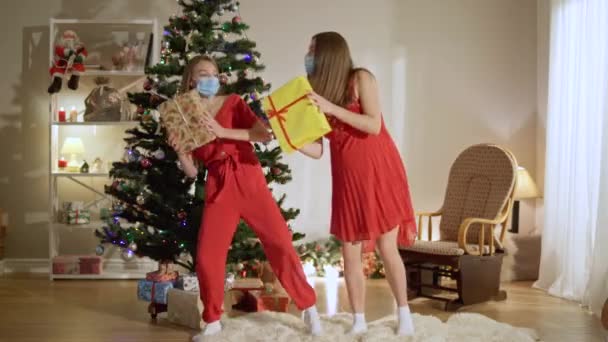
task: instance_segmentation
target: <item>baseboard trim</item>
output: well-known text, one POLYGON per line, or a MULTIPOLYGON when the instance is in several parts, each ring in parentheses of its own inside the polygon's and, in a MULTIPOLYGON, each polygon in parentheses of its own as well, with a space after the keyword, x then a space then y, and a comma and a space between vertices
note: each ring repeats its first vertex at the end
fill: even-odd
POLYGON ((37 259, 31 258, 32 259, 24 258, 8 258, 4 260, 4 273, 49 273, 49 263, 48 259, 41 258, 37 259))
MULTIPOLYGON (((0 260, 0 274, 11 273, 31 273, 35 274, 44 273, 48 274, 50 269, 49 259, 41 258, 36 259, 18 258, 7 258, 9 259, 0 260)), ((104 270, 115 272, 124 272, 143 273, 158 269, 158 263, 150 259, 138 259, 127 262, 121 259, 104 259, 104 270)))

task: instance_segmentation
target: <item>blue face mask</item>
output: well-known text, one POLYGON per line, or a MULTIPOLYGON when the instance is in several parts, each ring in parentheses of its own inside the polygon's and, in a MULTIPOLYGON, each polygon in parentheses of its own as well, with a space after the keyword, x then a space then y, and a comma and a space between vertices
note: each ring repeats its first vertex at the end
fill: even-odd
POLYGON ((314 60, 314 56, 306 53, 304 62, 305 66, 305 69, 307 74, 310 75, 314 72, 314 64, 315 66, 314 60))
POLYGON ((212 97, 216 95, 219 90, 220 85, 218 77, 212 76, 203 77, 198 80, 197 85, 197 89, 199 93, 203 96, 208 97, 212 97))

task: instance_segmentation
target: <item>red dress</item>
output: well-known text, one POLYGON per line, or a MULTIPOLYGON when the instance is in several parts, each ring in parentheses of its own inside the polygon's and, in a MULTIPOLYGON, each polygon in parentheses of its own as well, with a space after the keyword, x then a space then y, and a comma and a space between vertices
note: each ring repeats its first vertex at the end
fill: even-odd
MULTIPOLYGON (((372 252, 375 247, 375 240, 381 235, 399 226, 398 239, 398 246, 411 246, 416 236, 416 224, 405 169, 399 153, 382 120, 380 133, 376 135, 367 134, 335 119, 331 121, 333 131, 326 136, 330 142, 332 181, 333 190, 332 195, 331 233, 341 241, 350 242, 364 241, 364 252, 372 252)), ((358 98, 345 108, 352 112, 362 113, 362 107, 358 98)))

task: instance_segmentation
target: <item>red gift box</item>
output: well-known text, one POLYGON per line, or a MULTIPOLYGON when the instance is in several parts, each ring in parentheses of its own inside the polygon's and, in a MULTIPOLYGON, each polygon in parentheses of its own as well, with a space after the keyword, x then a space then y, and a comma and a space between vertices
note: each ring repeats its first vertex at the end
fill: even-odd
POLYGON ((79 265, 77 256, 57 256, 53 258, 52 267, 53 274, 79 274, 79 265))
POLYGON ((79 258, 80 274, 101 274, 102 268, 102 258, 98 256, 84 256, 79 258))
POLYGON ((285 295, 277 294, 263 294, 258 297, 258 302, 262 303, 258 305, 258 309, 261 305, 265 310, 280 312, 287 312, 289 303, 289 297, 285 295))

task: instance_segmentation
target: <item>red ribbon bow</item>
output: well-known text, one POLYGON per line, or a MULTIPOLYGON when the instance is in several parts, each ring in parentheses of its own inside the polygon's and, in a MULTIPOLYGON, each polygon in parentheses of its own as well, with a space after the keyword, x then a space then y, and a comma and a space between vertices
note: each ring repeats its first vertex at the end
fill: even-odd
POLYGON ((269 120, 276 117, 283 134, 288 145, 295 150, 299 149, 293 145, 285 128, 284 123, 286 121, 285 114, 287 114, 289 108, 298 102, 308 97, 307 95, 303 95, 290 103, 281 108, 282 109, 277 110, 275 106, 271 96, 268 97, 269 103, 272 109, 268 113, 268 118, 269 120))

